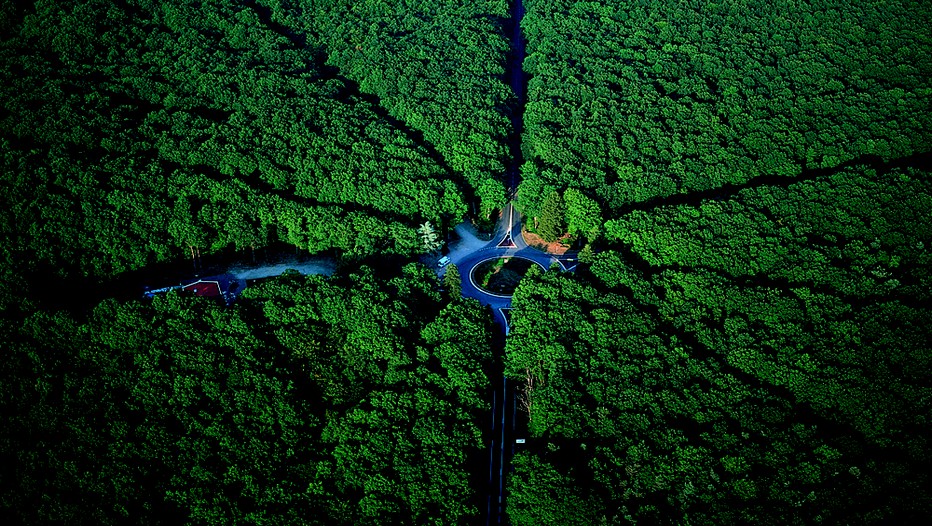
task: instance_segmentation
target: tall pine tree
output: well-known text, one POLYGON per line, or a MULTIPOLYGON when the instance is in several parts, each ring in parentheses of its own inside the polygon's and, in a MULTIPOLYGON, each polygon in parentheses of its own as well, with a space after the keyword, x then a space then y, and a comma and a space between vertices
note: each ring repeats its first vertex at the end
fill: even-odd
POLYGON ((450 264, 447 268, 442 280, 444 288, 451 299, 457 299, 461 297, 461 288, 462 290, 461 275, 455 264, 450 264))
POLYGON ((543 202, 538 219, 537 229, 542 238, 548 242, 553 242, 565 232, 565 221, 566 209, 564 201, 558 192, 552 191, 543 202))

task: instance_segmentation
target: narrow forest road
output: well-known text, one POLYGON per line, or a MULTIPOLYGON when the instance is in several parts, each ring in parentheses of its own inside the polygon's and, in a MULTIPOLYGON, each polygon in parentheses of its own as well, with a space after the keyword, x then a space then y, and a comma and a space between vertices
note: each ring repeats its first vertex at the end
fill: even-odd
MULTIPOLYGON (((457 227, 460 240, 447 255, 460 271, 462 283, 461 292, 464 297, 473 298, 492 309, 496 324, 500 327, 499 336, 492 349, 494 364, 491 381, 493 386, 489 454, 489 472, 486 517, 486 525, 507 523, 505 481, 514 451, 516 420, 516 391, 508 382, 504 374, 504 359, 505 339, 509 332, 509 321, 506 312, 512 305, 512 297, 490 293, 477 286, 473 275, 477 266, 486 261, 506 257, 523 258, 539 265, 546 270, 556 263, 567 270, 560 258, 528 246, 522 237, 520 215, 515 211, 513 202, 509 202, 503 210, 491 241, 482 243, 464 224, 457 227)), ((509 139, 510 160, 505 175, 505 181, 511 200, 517 195, 523 158, 521 140, 527 81, 523 68, 525 45, 520 25, 524 15, 523 0, 513 0, 510 30, 512 47, 507 66, 508 80, 517 100, 511 116, 513 131, 509 139)))
POLYGON ((502 369, 502 355, 509 327, 505 311, 511 308, 512 297, 490 293, 478 287, 472 277, 476 267, 485 261, 505 257, 522 257, 540 265, 546 269, 556 260, 550 255, 527 246, 522 238, 520 218, 510 203, 504 209, 491 241, 480 241, 466 224, 459 225, 456 230, 460 236, 460 241, 452 246, 448 256, 460 271, 462 285, 461 292, 463 297, 473 298, 492 309, 494 318, 501 331, 497 331, 498 339, 490 350, 493 354, 494 363, 491 381, 493 386, 489 452, 489 475, 487 493, 486 525, 504 523, 504 480, 512 451, 515 411, 514 390, 510 389, 502 369))
POLYGON ((258 266, 234 266, 229 268, 227 272, 239 279, 247 280, 258 279, 281 275, 290 269, 305 275, 332 275, 336 269, 336 262, 335 258, 318 256, 302 260, 291 258, 275 263, 258 266))
MULTIPOLYGON (((501 330, 497 332, 499 338, 491 351, 494 355, 495 363, 492 381, 493 385, 491 431, 492 439, 489 448, 489 488, 487 502, 487 524, 500 524, 505 521, 504 508, 505 502, 504 481, 514 447, 516 411, 516 392, 508 383, 503 371, 503 353, 506 337, 509 331, 509 323, 505 313, 512 305, 512 296, 494 294, 480 288, 474 280, 474 271, 482 263, 488 260, 509 257, 522 258, 537 264, 546 270, 556 264, 565 271, 574 269, 575 261, 567 258, 552 255, 527 245, 521 234, 522 227, 520 216, 510 202, 505 208, 497 224, 495 233, 490 241, 484 241, 477 238, 468 224, 464 223, 455 228, 461 239, 451 247, 448 256, 461 272, 461 296, 475 299, 492 309, 495 321, 501 330)), ((439 269, 437 274, 442 277, 446 269, 439 269)))
MULTIPOLYGON (((478 288, 472 278, 475 267, 485 260, 506 256, 523 257, 548 269, 555 260, 552 256, 526 246, 521 233, 520 215, 515 212, 513 203, 509 202, 504 209, 492 241, 479 249, 454 259, 461 273, 463 296, 474 298, 493 308, 495 320, 502 328, 500 339, 491 350, 494 355, 493 389, 489 475, 486 517, 486 525, 506 523, 506 495, 504 489, 506 472, 514 452, 516 405, 516 392, 510 387, 504 374, 504 351, 509 325, 505 310, 511 308, 511 297, 490 294, 478 288), (511 425, 507 425, 510 413, 511 425)), ((517 195, 523 158, 521 144, 527 80, 523 70, 523 64, 526 53, 521 24, 525 11, 522 0, 512 0, 510 29, 511 51, 506 67, 509 83, 517 99, 511 118, 513 132, 509 139, 510 160, 505 175, 510 200, 517 195)))
MULTIPOLYGON (((502 330, 497 331, 498 339, 492 349, 495 364, 492 380, 493 387, 489 453, 489 472, 486 525, 506 523, 504 482, 515 446, 515 433, 517 405, 515 386, 509 386, 503 367, 505 340, 510 330, 508 318, 505 312, 512 307, 512 296, 493 294, 478 287, 473 276, 475 269, 484 261, 506 257, 518 257, 534 262, 546 270, 556 264, 564 271, 572 271, 575 267, 575 260, 552 255, 527 245, 522 236, 520 216, 509 202, 504 211, 491 241, 483 242, 477 238, 466 224, 459 225, 456 229, 462 239, 451 248, 448 256, 461 272, 461 296, 475 299, 492 309, 495 322, 502 330)), ((437 272, 442 276, 444 271, 437 272)))

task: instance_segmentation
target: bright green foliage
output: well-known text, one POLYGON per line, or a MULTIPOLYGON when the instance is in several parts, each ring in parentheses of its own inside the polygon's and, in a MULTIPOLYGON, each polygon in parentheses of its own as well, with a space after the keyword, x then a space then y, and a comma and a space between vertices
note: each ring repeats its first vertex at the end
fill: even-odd
MULTIPOLYGON (((171 293, 147 303, 110 301, 70 315, 43 303, 53 278, 106 277, 191 253, 283 243, 308 250, 411 255, 440 248, 437 229, 473 210, 486 220, 506 205, 505 174, 514 98, 505 82, 507 2, 302 0, 241 2, 41 0, 28 6, 0 3, 0 338, 8 350, 0 364, 0 511, 7 522, 33 524, 473 524, 480 521, 486 477, 489 372, 493 366, 490 318, 476 302, 459 298, 459 270, 448 267, 441 297, 433 270, 411 264, 382 280, 367 266, 331 280, 290 275, 251 287, 232 308, 171 293)), ((506 512, 512 524, 921 524, 932 515, 932 392, 930 342, 932 179, 925 163, 932 145, 932 3, 916 0, 737 2, 527 0, 525 70, 530 76, 524 126, 519 206, 547 241, 568 234, 588 241, 573 275, 530 269, 516 291, 503 364, 517 397, 528 439, 507 475, 506 512)))
MULTIPOLYGON (((406 122, 387 115, 379 100, 359 93, 357 85, 322 63, 322 51, 300 37, 301 28, 284 28, 268 18, 268 9, 253 3, 144 2, 133 6, 92 0, 41 3, 4 35, 0 53, 0 160, 4 199, 2 228, 14 235, 19 260, 48 262, 61 272, 109 275, 201 250, 254 247, 279 240, 314 252, 332 248, 363 255, 379 250, 407 254, 418 250, 415 227, 426 219, 437 223, 462 217, 467 212, 463 192, 476 169, 492 178, 492 164, 471 167, 463 160, 453 172, 428 140, 406 122)), ((472 132, 462 118, 441 118, 445 140, 474 146, 496 159, 495 134, 472 132)), ((504 107, 499 99, 475 98, 500 83, 486 75, 489 86, 473 88, 476 95, 462 101, 473 109, 484 109, 493 123, 504 118, 493 108, 504 107)), ((475 41, 470 49, 497 49, 498 44, 475 41)), ((482 193, 494 202, 495 187, 486 184, 482 193)), ((472 146, 461 152, 468 160, 478 155, 472 146)), ((427 104, 442 104, 427 93, 421 94, 427 104)), ((398 77, 396 82, 412 82, 417 79, 398 77)))
POLYGON ((569 188, 564 193, 563 197, 566 208, 566 222, 569 233, 575 236, 582 236, 591 241, 596 240, 602 228, 602 222, 601 211, 598 203, 575 188, 569 188))
POLYGON ((456 299, 461 296, 462 284, 462 278, 460 272, 455 264, 449 264, 446 268, 443 278, 443 287, 447 294, 452 299, 456 299))
POLYGON ((565 229, 566 206, 561 196, 555 190, 548 194, 541 207, 536 227, 537 231, 545 241, 552 242, 565 233, 565 229))
POLYGON ((441 310, 438 316, 422 330, 421 335, 427 345, 439 360, 441 369, 445 374, 443 379, 437 379, 443 386, 446 393, 456 395, 461 405, 476 414, 481 414, 488 409, 487 389, 488 381, 486 376, 487 368, 491 365, 490 340, 491 328, 489 319, 474 300, 453 301, 441 310))
POLYGON ((542 462, 535 456, 523 452, 517 454, 512 461, 515 470, 509 479, 510 494, 513 505, 508 505, 507 514, 512 524, 545 524, 569 526, 573 525, 586 526, 596 524, 597 508, 592 500, 586 500, 579 494, 586 494, 585 489, 579 487, 571 477, 563 475, 551 465, 542 462))
POLYGON ((412 265, 390 280, 376 280, 367 268, 348 278, 323 279, 289 275, 249 289, 233 308, 172 294, 143 303, 101 303, 86 322, 78 323, 63 315, 31 314, 20 323, 0 326, 5 341, 14 342, 0 367, 5 421, 0 438, 4 467, 0 506, 11 523, 55 523, 352 524, 464 524, 476 522, 479 511, 472 484, 481 477, 484 454, 479 427, 484 409, 491 333, 489 316, 475 303, 459 301, 445 306, 435 289, 431 270, 412 265))
POLYGON ((419 226, 418 233, 421 240, 424 251, 431 253, 439 251, 443 244, 436 231, 429 221, 419 226))
POLYGON ((477 194, 481 202, 481 208, 480 213, 481 217, 487 220, 490 219, 493 211, 503 209, 506 205, 506 193, 504 185, 499 179, 488 178, 483 180, 477 190, 477 194))
POLYGON ((529 53, 522 67, 530 75, 523 145, 527 157, 520 196, 524 209, 534 211, 547 194, 538 188, 581 188, 611 211, 646 199, 743 183, 759 176, 785 177, 874 156, 892 160, 932 148, 932 115, 929 111, 932 85, 932 3, 916 0, 867 0, 863 1, 807 0, 790 4, 765 0, 708 3, 673 0, 610 1, 526 0, 527 12, 522 24, 529 53))
POLYGON ((391 116, 403 122, 430 143, 451 169, 465 178, 483 201, 483 212, 500 207, 504 199, 504 186, 488 184, 503 177, 507 154, 506 138, 511 131, 511 123, 503 110, 514 103, 514 97, 504 79, 508 42, 502 31, 500 19, 507 16, 508 6, 505 1, 465 2, 458 0, 413 0, 381 2, 362 2, 354 0, 299 0, 290 11, 281 10, 281 17, 314 36, 329 55, 328 62, 359 84, 361 91, 376 96, 391 116))

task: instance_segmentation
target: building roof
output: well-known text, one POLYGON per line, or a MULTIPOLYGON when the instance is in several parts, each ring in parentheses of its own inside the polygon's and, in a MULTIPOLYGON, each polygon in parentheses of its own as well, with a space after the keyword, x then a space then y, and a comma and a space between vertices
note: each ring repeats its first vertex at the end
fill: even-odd
POLYGON ((184 286, 183 285, 182 289, 189 292, 193 292, 196 296, 213 297, 217 297, 222 295, 223 293, 220 282, 216 280, 199 280, 195 282, 184 286))
POLYGON ((144 292, 144 297, 152 299, 155 295, 177 289, 181 289, 186 292, 202 297, 221 298, 228 304, 232 303, 247 285, 246 281, 229 274, 223 274, 214 276, 204 277, 188 283, 183 283, 177 286, 171 286, 153 290, 148 290, 144 292))

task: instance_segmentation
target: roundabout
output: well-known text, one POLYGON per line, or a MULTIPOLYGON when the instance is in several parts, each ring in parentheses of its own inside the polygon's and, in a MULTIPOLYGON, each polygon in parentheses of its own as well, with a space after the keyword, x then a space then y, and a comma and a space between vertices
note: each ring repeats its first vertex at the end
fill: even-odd
MULTIPOLYGON (((521 235, 521 225, 513 209, 513 205, 509 204, 504 211, 491 241, 480 241, 465 223, 455 228, 461 240, 453 245, 447 256, 460 272, 462 284, 461 296, 475 299, 493 310, 496 322, 507 334, 508 324, 504 311, 511 308, 512 296, 485 289, 477 282, 476 269, 485 263, 501 259, 520 260, 536 264, 545 270, 557 263, 562 270, 568 270, 564 262, 570 259, 566 256, 558 257, 528 246, 521 235)), ((445 270, 441 269, 437 272, 442 276, 445 270)))
POLYGON ((546 270, 544 264, 519 256, 510 257, 492 257, 478 263, 469 270, 468 276, 472 286, 487 294, 504 298, 510 298, 524 274, 535 264, 546 270))

